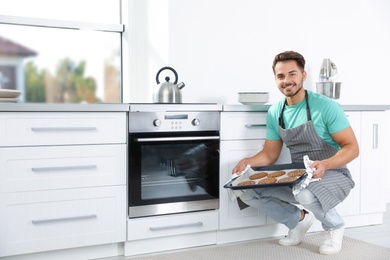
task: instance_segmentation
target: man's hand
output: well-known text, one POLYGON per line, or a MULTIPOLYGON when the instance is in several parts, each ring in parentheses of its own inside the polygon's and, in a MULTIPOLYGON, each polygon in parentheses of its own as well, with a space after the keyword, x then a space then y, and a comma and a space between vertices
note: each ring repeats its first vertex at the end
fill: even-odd
POLYGON ((312 175, 313 178, 323 178, 325 173, 325 168, 324 164, 320 161, 313 161, 311 165, 310 164, 310 168, 315 170, 312 175))

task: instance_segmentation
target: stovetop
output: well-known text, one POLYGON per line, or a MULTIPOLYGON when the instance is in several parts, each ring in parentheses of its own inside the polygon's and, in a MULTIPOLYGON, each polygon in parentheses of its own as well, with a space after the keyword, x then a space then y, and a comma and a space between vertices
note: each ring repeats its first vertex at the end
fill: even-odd
POLYGON ((213 103, 131 103, 129 104, 130 108, 130 112, 165 112, 186 111, 222 111, 222 106, 221 104, 213 103))

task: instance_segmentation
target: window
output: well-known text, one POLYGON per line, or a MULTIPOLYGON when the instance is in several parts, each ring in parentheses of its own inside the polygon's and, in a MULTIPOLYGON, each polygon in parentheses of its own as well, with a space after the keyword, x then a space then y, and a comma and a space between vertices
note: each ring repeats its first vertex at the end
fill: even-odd
POLYGON ((0 5, 7 8, 0 8, 0 88, 21 90, 22 94, 20 102, 51 103, 121 103, 121 51, 121 40, 124 27, 120 22, 120 1, 104 0, 68 0, 64 1, 36 0, 18 0, 8 1, 0 0, 0 5))

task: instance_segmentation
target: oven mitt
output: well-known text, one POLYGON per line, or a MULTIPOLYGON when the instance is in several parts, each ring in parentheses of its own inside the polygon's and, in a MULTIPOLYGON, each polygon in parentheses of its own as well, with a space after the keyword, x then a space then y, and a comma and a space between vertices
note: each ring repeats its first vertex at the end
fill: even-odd
POLYGON ((306 169, 307 176, 299 183, 294 186, 292 190, 293 194, 295 195, 299 194, 300 191, 308 186, 311 182, 319 181, 322 179, 320 178, 312 178, 312 176, 316 169, 314 168, 315 169, 310 168, 310 165, 314 162, 309 159, 308 155, 306 155, 303 157, 303 161, 306 169))
MULTIPOLYGON (((234 173, 229 181, 225 183, 225 185, 230 182, 233 184, 237 183, 237 180, 241 177, 245 175, 250 168, 251 170, 250 165, 247 165, 246 167, 240 174, 234 173)), ((230 200, 231 201, 232 201, 236 199, 244 193, 242 190, 235 190, 228 188, 227 190, 230 200)), ((247 176, 245 176, 245 177, 249 177, 247 176)))

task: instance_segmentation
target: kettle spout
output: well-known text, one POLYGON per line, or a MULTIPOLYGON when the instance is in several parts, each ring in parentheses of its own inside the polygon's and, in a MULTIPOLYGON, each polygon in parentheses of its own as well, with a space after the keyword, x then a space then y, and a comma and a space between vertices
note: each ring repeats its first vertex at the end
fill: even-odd
POLYGON ((178 89, 181 89, 185 87, 185 84, 182 82, 177 85, 178 89))

